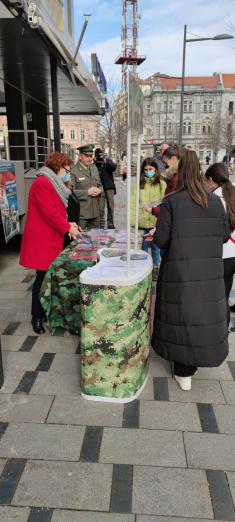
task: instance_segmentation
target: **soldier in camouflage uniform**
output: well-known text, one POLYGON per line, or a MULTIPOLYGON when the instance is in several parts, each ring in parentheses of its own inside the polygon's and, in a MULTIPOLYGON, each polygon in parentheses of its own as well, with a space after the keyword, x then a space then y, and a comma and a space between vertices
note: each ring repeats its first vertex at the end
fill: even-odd
POLYGON ((71 176, 75 193, 79 200, 80 204, 80 225, 83 229, 100 228, 100 199, 102 192, 102 186, 97 168, 93 162, 93 153, 94 145, 90 144, 78 147, 79 153, 79 160, 73 168, 71 172, 71 176))

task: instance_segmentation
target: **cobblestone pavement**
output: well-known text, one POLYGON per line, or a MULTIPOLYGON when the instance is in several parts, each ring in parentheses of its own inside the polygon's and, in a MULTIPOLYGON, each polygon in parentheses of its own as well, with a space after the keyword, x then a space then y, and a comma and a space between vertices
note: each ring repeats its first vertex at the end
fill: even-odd
MULTIPOLYGON (((169 364, 152 353, 149 381, 139 399, 127 405, 88 402, 81 399, 79 388, 79 339, 59 330, 53 336, 47 331, 45 335, 37 336, 32 332, 30 321, 30 304, 33 273, 19 268, 17 253, 4 251, 0 256, 0 331, 5 374, 5 382, 0 394, 0 522, 159 522, 200 521, 210 519, 235 521, 235 333, 230 334, 230 353, 226 362, 216 369, 201 369, 194 378, 191 392, 182 392, 172 378, 169 364)), ((125 222, 125 187, 117 180, 116 226, 123 227, 125 222)), ((231 298, 235 302, 235 290, 231 298)))

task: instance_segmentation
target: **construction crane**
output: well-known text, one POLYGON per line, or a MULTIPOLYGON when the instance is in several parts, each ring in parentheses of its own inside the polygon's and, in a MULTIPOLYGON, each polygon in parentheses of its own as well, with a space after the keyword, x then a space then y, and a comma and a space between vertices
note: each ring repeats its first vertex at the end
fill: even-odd
POLYGON ((147 57, 138 55, 138 29, 140 16, 138 13, 138 0, 123 0, 123 15, 122 38, 122 54, 116 59, 115 64, 122 64, 122 83, 124 88, 127 89, 128 73, 129 69, 135 76, 136 72, 137 66, 144 62, 147 57))

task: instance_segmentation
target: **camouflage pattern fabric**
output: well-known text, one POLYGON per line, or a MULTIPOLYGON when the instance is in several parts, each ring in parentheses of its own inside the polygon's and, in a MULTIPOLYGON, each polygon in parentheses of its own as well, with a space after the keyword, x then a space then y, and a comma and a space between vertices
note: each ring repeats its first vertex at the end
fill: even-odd
POLYGON ((82 318, 81 341, 81 389, 84 394, 95 396, 117 398, 127 398, 133 396, 140 388, 144 382, 148 372, 150 328, 149 330, 151 286, 152 279, 151 274, 137 285, 127 286, 107 286, 81 285, 81 314, 82 318))
POLYGON ((70 331, 71 333, 80 335, 81 314, 80 313, 80 284, 79 277, 80 273, 88 267, 92 266, 96 263, 86 260, 74 259, 68 258, 72 251, 78 242, 72 242, 56 259, 51 265, 44 279, 40 294, 41 298, 40 300, 46 314, 48 327, 51 331, 57 327, 61 327, 70 331))

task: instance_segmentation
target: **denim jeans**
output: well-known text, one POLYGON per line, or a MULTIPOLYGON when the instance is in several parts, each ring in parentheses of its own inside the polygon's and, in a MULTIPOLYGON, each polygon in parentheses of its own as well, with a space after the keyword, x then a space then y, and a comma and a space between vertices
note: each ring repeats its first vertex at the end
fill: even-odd
MULTIPOLYGON (((160 250, 157 246, 154 241, 147 241, 143 240, 143 242, 142 246, 143 250, 147 252, 149 248, 151 251, 153 261, 153 265, 159 267, 160 263, 160 250)), ((144 234, 146 234, 152 229, 144 229, 144 234)))

